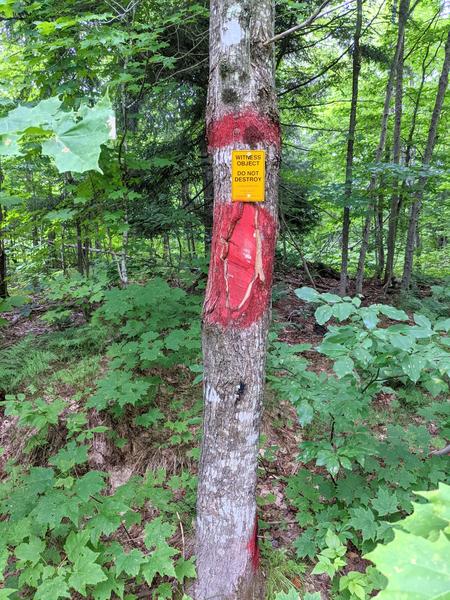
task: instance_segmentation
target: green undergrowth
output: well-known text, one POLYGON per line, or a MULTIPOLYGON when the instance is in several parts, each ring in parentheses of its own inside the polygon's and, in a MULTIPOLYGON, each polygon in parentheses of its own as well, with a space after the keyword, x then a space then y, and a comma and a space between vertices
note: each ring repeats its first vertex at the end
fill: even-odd
POLYGON ((361 306, 359 298, 341 298, 332 294, 319 294, 308 287, 296 291, 299 299, 316 304, 315 319, 321 325, 330 324, 322 342, 315 350, 308 344, 289 345, 273 340, 270 356, 270 384, 280 397, 291 400, 296 409, 303 436, 298 458, 301 464, 297 474, 286 479, 286 495, 295 511, 301 534, 293 543, 298 559, 313 561, 312 575, 328 575, 333 598, 365 600, 385 583, 376 570, 360 562, 359 570, 349 571, 351 551, 363 554, 373 550, 377 544, 390 542, 394 537, 393 528, 413 507, 413 490, 435 488, 441 482, 449 482, 450 469, 446 458, 429 455, 432 448, 444 446, 450 434, 450 410, 448 402, 450 367, 450 319, 414 314, 412 319, 402 310, 386 305, 361 306), (315 352, 327 358, 329 367, 321 372, 312 371, 308 360, 301 355, 304 351, 315 352))
MULTIPOLYGON (((200 296, 156 278, 143 285, 132 284, 125 289, 101 288, 84 325, 60 327, 55 321, 51 332, 27 337, 3 350, 0 357, 0 387, 6 396, 1 405, 6 417, 16 419, 22 442, 19 454, 7 461, 0 491, 1 530, 0 559, 3 576, 0 598, 49 600, 79 596, 94 600, 152 598, 183 598, 195 573, 195 559, 186 548, 192 536, 201 415, 200 296), (98 441, 107 449, 104 468, 94 466, 98 441), (126 484, 118 485, 114 473, 127 470, 126 484)), ((290 345, 279 341, 275 332, 271 334, 268 370, 270 407, 275 429, 302 427, 297 472, 289 477, 277 476, 300 533, 289 547, 275 548, 272 543, 273 525, 264 522, 265 506, 273 510, 275 494, 260 498, 260 543, 268 600, 319 600, 320 592, 313 592, 316 574, 327 581, 332 600, 365 600, 387 584, 380 572, 360 557, 396 540, 395 528, 414 509, 414 490, 435 488, 450 478, 446 457, 430 456, 430 450, 444 446, 450 435, 450 409, 447 401, 450 365, 448 333, 450 322, 438 313, 411 315, 389 305, 362 306, 358 298, 343 298, 303 288, 297 296, 314 305, 316 321, 328 330, 317 349, 307 344, 290 345), (280 400, 292 402, 298 421, 276 409, 280 400), (321 357, 322 372, 315 365, 315 354, 321 357)), ((262 464, 274 464, 282 449, 263 439, 262 464)), ((289 531, 291 525, 281 517, 277 527, 289 531)), ((70 305, 70 295, 65 288, 63 302, 70 305)))
MULTIPOLYGON (((2 598, 49 600, 79 596, 97 600, 112 598, 136 599, 146 591, 151 598, 182 598, 190 580, 195 576, 195 557, 186 556, 185 536, 191 536, 195 499, 196 477, 184 468, 196 460, 201 409, 199 387, 193 384, 199 358, 199 299, 156 278, 144 286, 132 285, 125 289, 101 289, 101 304, 89 315, 88 324, 60 329, 54 318, 55 308, 45 322, 54 324, 55 331, 25 338, 4 350, 0 358, 0 382, 6 398, 1 404, 6 417, 17 419, 16 429, 22 430, 23 447, 16 461, 8 460, 5 469, 6 478, 0 488, 2 598), (140 458, 142 475, 135 475, 119 488, 109 473, 91 467, 95 439, 103 438, 109 451, 106 465, 127 467, 127 460, 135 461, 134 443, 140 439, 148 454, 140 458), (161 461, 152 461, 151 456, 166 453, 169 470, 157 468, 161 461)), ((58 280, 51 298, 70 304, 70 288, 58 280)), ((88 296, 84 288, 77 298, 88 296)))

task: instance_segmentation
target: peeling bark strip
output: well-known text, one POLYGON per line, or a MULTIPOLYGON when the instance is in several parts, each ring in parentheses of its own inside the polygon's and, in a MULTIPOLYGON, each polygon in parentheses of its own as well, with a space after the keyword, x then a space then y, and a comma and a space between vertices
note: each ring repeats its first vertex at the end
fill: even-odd
POLYGON ((213 217, 217 224, 215 228, 212 245, 212 256, 204 309, 204 319, 206 323, 216 323, 224 326, 245 327, 258 320, 267 309, 271 292, 273 255, 275 244, 276 224, 272 216, 262 206, 244 203, 217 203, 213 217))
POLYGON ((197 501, 196 550, 197 580, 191 593, 196 600, 250 600, 264 597, 258 568, 259 558, 256 507, 256 491, 258 444, 265 376, 266 341, 270 318, 270 302, 273 262, 277 228, 277 199, 280 141, 280 132, 275 95, 273 50, 262 42, 273 37, 274 15, 274 0, 261 0, 257 3, 246 0, 211 0, 210 35, 210 72, 206 126, 208 147, 212 160, 214 187, 214 221, 210 268, 203 316, 204 393, 204 421, 197 501), (265 201, 257 203, 232 201, 232 150, 247 151, 265 150, 265 201))

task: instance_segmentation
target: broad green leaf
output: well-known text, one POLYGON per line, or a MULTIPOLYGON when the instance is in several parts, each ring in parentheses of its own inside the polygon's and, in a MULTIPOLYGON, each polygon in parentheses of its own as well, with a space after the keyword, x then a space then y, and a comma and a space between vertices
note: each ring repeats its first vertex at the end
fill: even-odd
POLYGON ((44 126, 50 130, 51 126, 59 112, 62 103, 60 99, 56 97, 52 97, 41 101, 36 105, 32 107, 23 106, 19 106, 8 113, 6 117, 0 119, 0 134, 13 134, 20 133, 30 128, 44 126))
POLYGON ((174 530, 173 526, 168 523, 163 521, 162 517, 157 517, 145 525, 144 543, 148 549, 150 549, 162 543, 165 543, 166 540, 173 535, 174 530))
POLYGON ((332 315, 340 321, 344 321, 348 319, 350 315, 354 313, 356 309, 352 303, 348 302, 343 302, 335 304, 332 308, 332 315))
POLYGON ((159 585, 156 589, 156 597, 160 600, 172 600, 173 596, 173 587, 171 583, 165 582, 159 585))
POLYGON ((55 456, 51 458, 49 462, 63 472, 68 472, 75 466, 87 462, 88 458, 88 446, 79 445, 72 441, 67 444, 67 446, 61 449, 55 456))
POLYGON ((415 342, 414 338, 408 336, 400 333, 394 332, 389 332, 389 339, 391 343, 395 348, 406 351, 410 350, 413 346, 415 342))
POLYGON ((381 304, 377 306, 380 312, 389 318, 393 320, 404 321, 408 321, 409 318, 406 312, 398 309, 392 306, 381 304))
POLYGON ((302 401, 297 407, 297 413, 301 426, 303 427, 311 423, 313 418, 314 413, 313 408, 307 401, 302 401))
POLYGON ((50 221, 63 222, 71 219, 76 215, 76 211, 69 209, 60 209, 62 210, 52 211, 45 215, 45 219, 50 221))
POLYGON ((386 488, 381 488, 378 493, 377 497, 372 501, 373 508, 377 511, 379 516, 383 516, 391 514, 396 512, 398 508, 398 502, 397 497, 395 493, 390 491, 386 488))
POLYGON ((351 358, 347 356, 348 357, 343 357, 338 359, 333 365, 333 369, 340 379, 341 378, 349 374, 353 373, 354 366, 354 362, 351 358))
POLYGON ((351 517, 349 524, 355 529, 361 531, 363 540, 376 540, 377 527, 373 512, 369 509, 366 509, 362 507, 358 507, 350 510, 351 517))
POLYGON ((422 371, 425 367, 427 363, 427 359, 422 355, 418 353, 406 356, 401 362, 401 366, 404 373, 415 383, 419 380, 422 371))
POLYGON ((20 156, 22 153, 19 144, 20 136, 16 134, 11 133, 9 134, 0 134, 0 156, 20 156))
POLYGON ((424 491, 416 492, 416 494, 427 499, 433 508, 434 513, 438 516, 450 522, 450 485, 440 482, 437 490, 424 491))
POLYGON ((60 172, 72 171, 81 173, 90 170, 101 171, 98 164, 102 145, 110 139, 115 139, 115 118, 109 98, 106 94, 94 107, 83 105, 76 113, 61 111, 61 100, 55 97, 44 100, 32 107, 20 106, 9 112, 7 116, 0 120, 0 154, 9 156, 22 154, 18 143, 31 140, 41 142, 43 154, 52 157, 55 161, 56 166, 60 172))
POLYGON ((75 562, 83 553, 86 546, 90 538, 89 531, 84 529, 76 532, 71 531, 66 540, 64 546, 64 550, 68 558, 71 562, 75 562))
POLYGON ((106 575, 100 566, 95 561, 99 554, 91 551, 86 547, 85 547, 82 554, 74 563, 73 570, 68 582, 70 586, 84 596, 86 596, 86 587, 89 586, 94 585, 107 579, 106 575))
POLYGON ((334 477, 338 473, 340 468, 340 464, 338 458, 333 450, 323 449, 325 450, 320 450, 317 454, 316 464, 319 466, 324 466, 330 474, 331 473, 334 477))
POLYGON ((321 294, 320 293, 320 298, 326 302, 332 304, 336 303, 340 303, 344 300, 339 296, 331 293, 326 292, 321 294))
POLYGON ((317 553, 317 546, 315 542, 315 531, 311 529, 307 529, 301 533, 299 537, 297 537, 293 544, 296 551, 297 557, 301 559, 307 557, 311 558, 311 559, 315 557, 317 553))
POLYGON ((300 299, 307 302, 313 302, 318 299, 319 294, 315 289, 308 287, 301 287, 303 288, 296 289, 295 292, 296 296, 300 299))
POLYGON ((80 478, 76 480, 73 490, 83 501, 87 502, 91 496, 94 496, 100 492, 105 486, 104 478, 105 476, 104 474, 98 471, 90 471, 84 475, 80 478))
POLYGON ((43 154, 52 157, 55 161, 56 166, 60 172, 72 171, 81 173, 90 170, 95 170, 101 172, 98 163, 102 144, 115 137, 115 130, 114 117, 109 99, 105 97, 93 108, 83 107, 79 112, 82 117, 80 121, 76 122, 69 116, 60 118, 58 123, 54 130, 54 137, 42 143, 43 154))
POLYGON ((448 524, 448 520, 440 518, 435 512, 432 503, 421 504, 413 503, 414 512, 401 521, 401 527, 414 535, 432 539, 436 539, 441 531, 444 531, 448 524))
POLYGON ((379 321, 377 314, 377 310, 376 307, 362 307, 359 312, 363 320, 364 325, 369 329, 374 329, 377 325, 379 321))
POLYGON ((442 320, 439 320, 437 323, 435 327, 435 330, 438 331, 442 331, 449 332, 450 330, 450 318, 442 320))
POLYGON ((332 316, 332 307, 328 305, 321 305, 316 309, 315 314, 315 318, 318 324, 322 325, 326 323, 332 316))
POLYGON ((180 583, 184 583, 184 579, 195 578, 196 574, 195 565, 195 558, 193 557, 187 560, 183 558, 180 558, 175 565, 175 570, 177 579, 180 583))
POLYGON ((426 329, 431 329, 431 321, 425 316, 420 314, 414 313, 413 317, 416 324, 426 329))
POLYGON ((172 557, 179 552, 167 544, 167 543, 161 542, 156 549, 142 566, 142 573, 148 585, 151 585, 156 575, 167 576, 176 578, 176 574, 172 557))
POLYGON ((394 540, 386 545, 380 545, 364 557, 373 562, 377 568, 388 578, 388 586, 376 596, 381 600, 450 600, 450 540, 442 533, 434 542, 422 537, 411 535, 402 531, 396 531, 394 540))
POLYGON ((8 600, 11 596, 11 595, 17 591, 16 589, 10 588, 2 588, 4 589, 0 589, 0 600, 8 600))
POLYGON ((70 598, 72 597, 69 591, 69 587, 65 578, 61 575, 56 575, 58 576, 46 579, 39 585, 33 600, 57 600, 60 598, 70 598))
POLYGON ((18 546, 15 551, 15 554, 18 559, 24 562, 28 562, 35 566, 40 559, 41 555, 45 548, 45 542, 42 540, 34 536, 31 536, 28 543, 23 543, 18 546))
POLYGON ((136 577, 140 570, 140 565, 146 561, 145 556, 139 549, 133 549, 128 553, 123 552, 116 557, 115 566, 116 564, 116 575, 119 576, 123 572, 132 577, 136 577))
POLYGON ((110 570, 107 573, 107 579, 103 581, 98 583, 93 590, 92 593, 94 600, 111 600, 116 597, 112 594, 115 593, 121 600, 124 596, 124 587, 125 585, 124 580, 118 579, 116 577, 114 571, 110 570))

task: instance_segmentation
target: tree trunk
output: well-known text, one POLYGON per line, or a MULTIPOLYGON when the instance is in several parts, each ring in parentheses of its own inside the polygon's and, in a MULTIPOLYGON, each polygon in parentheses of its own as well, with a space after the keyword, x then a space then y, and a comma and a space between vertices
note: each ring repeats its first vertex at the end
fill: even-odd
MULTIPOLYGON (((3 210, 0 204, 0 298, 5 298, 8 296, 7 285, 7 269, 6 254, 3 235, 3 210)), ((0 184, 1 182, 1 172, 0 174, 0 184)))
POLYGON ((385 261, 384 248, 383 223, 383 203, 384 199, 382 193, 379 193, 375 216, 376 247, 376 251, 377 263, 375 276, 379 281, 384 270, 385 261))
MULTIPOLYGON (((401 131, 403 107, 403 81, 405 35, 403 33, 396 71, 395 108, 395 116, 393 142, 393 163, 398 166, 401 161, 401 131)), ((397 176, 394 192, 391 197, 388 232, 387 239, 387 248, 386 267, 384 280, 386 288, 390 286, 393 276, 399 209, 401 187, 397 176)), ((400 3, 400 8, 399 21, 406 21, 409 5, 409 0, 400 3)))
MULTIPOLYGON (((448 82, 448 78, 450 62, 450 31, 449 29, 445 49, 445 56, 439 82, 428 134, 427 143, 422 162, 423 167, 428 167, 431 161, 432 156, 436 140, 437 130, 448 82)), ((418 190, 414 201, 411 208, 408 227, 402 283, 402 289, 407 290, 410 285, 413 265, 417 226, 422 203, 424 189, 427 181, 426 177, 420 177, 418 185, 418 190)))
POLYGON ((362 24, 362 0, 357 0, 357 16, 354 36, 353 49, 352 95, 351 102, 347 147, 345 182, 345 202, 343 218, 342 235, 342 245, 341 268, 339 291, 341 296, 346 296, 348 285, 348 265, 349 243, 350 217, 350 206, 352 192, 353 164, 357 109, 359 76, 361 67, 361 60, 360 39, 362 24))
POLYGON ((213 173, 211 157, 208 153, 206 142, 202 146, 202 162, 203 184, 204 189, 203 196, 204 200, 203 209, 204 239, 204 245, 205 255, 209 254, 212 236, 213 212, 214 194, 213 173))
MULTIPOLYGON (((401 0, 401 4, 398 21, 398 27, 396 48, 390 68, 388 79, 386 86, 384 106, 381 123, 380 135, 375 157, 375 162, 380 163, 386 139, 389 111, 393 88, 394 78, 403 43, 405 27, 408 14, 408 11, 403 10, 403 5, 409 5, 409 0, 401 0)), ((370 226, 375 201, 371 200, 366 212, 358 264, 355 290, 356 294, 361 294, 363 285, 365 262, 369 242, 370 226)), ((374 195, 373 194, 377 184, 377 178, 376 174, 372 174, 368 189, 369 197, 374 195)))
POLYGON ((77 269, 82 276, 84 273, 84 261, 83 254, 82 233, 81 224, 78 219, 76 222, 76 228, 77 250, 77 269))
POLYGON ((58 260, 56 244, 56 232, 51 228, 47 233, 47 245, 48 251, 47 266, 50 271, 53 269, 58 268, 58 260))
MULTIPOLYGON (((8 296, 7 283, 7 267, 6 254, 4 240, 3 228, 4 214, 3 209, 0 203, 0 298, 5 298, 8 296)), ((0 164, 0 191, 2 186, 4 177, 3 176, 3 172, 0 164)))
POLYGON ((210 268, 203 315, 204 391, 204 421, 197 504, 196 549, 198 578, 194 590, 196 600, 216 598, 242 600, 261 597, 257 540, 256 483, 258 444, 265 376, 266 341, 270 319, 270 302, 273 264, 277 227, 277 196, 280 149, 280 135, 274 83, 273 54, 271 46, 261 44, 273 36, 274 4, 272 0, 249 3, 242 0, 211 0, 210 45, 210 76, 207 111, 208 147, 213 159, 214 193, 214 218, 210 268), (231 153, 233 149, 266 150, 265 203, 231 202, 231 153))
POLYGON ((83 255, 84 273, 87 278, 89 278, 90 274, 90 238, 86 237, 84 241, 83 255))

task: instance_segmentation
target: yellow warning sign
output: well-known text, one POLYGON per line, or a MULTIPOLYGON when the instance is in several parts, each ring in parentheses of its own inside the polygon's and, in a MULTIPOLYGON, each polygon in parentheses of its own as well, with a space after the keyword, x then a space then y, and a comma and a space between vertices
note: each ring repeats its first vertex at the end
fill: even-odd
POLYGON ((265 150, 234 150, 232 153, 232 201, 251 202, 259 202, 265 200, 265 150))

